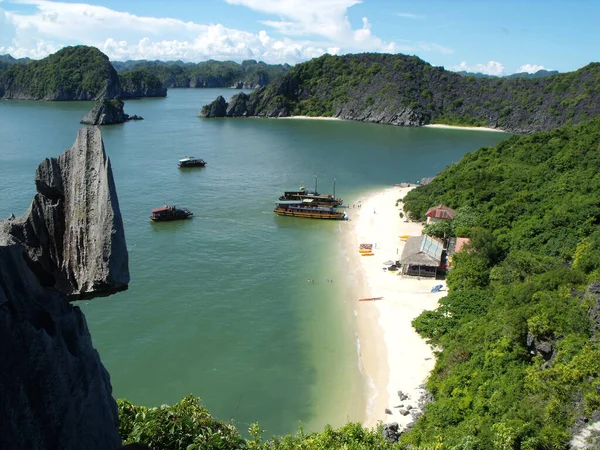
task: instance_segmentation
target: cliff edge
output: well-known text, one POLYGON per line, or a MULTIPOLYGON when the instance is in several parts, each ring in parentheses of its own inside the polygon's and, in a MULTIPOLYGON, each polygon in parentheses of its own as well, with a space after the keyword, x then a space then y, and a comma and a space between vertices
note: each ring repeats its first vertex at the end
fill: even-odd
POLYGON ((127 289, 129 280, 128 258, 122 221, 110 163, 105 154, 100 131, 96 127, 80 129, 73 147, 57 158, 45 159, 37 169, 35 177, 37 192, 25 216, 0 221, 0 385, 0 448, 71 449, 117 449, 121 442, 118 432, 118 417, 109 376, 92 344, 84 314, 69 301, 110 295, 127 289))

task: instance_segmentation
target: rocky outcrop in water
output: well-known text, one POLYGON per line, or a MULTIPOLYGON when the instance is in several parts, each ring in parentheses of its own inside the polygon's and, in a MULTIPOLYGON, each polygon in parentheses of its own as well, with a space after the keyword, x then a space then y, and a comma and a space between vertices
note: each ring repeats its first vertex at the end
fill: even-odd
POLYGON ((105 154, 99 128, 92 127, 79 130, 74 146, 57 158, 46 159, 38 167, 35 176, 37 192, 29 209, 24 216, 0 222, 0 368, 0 448, 55 449, 115 449, 120 446, 117 411, 108 374, 93 346, 84 314, 69 301, 106 296, 127 289, 129 279, 128 258, 122 221, 110 163, 105 154))
POLYGON ((143 118, 136 115, 130 116, 124 112, 124 102, 119 99, 104 99, 97 102, 94 107, 81 121, 82 124, 95 125, 104 125, 119 124, 131 120, 143 120, 143 118))
POLYGON ((200 113, 200 117, 225 117, 227 109, 227 103, 223 96, 218 96, 217 99, 208 105, 205 105, 200 113))

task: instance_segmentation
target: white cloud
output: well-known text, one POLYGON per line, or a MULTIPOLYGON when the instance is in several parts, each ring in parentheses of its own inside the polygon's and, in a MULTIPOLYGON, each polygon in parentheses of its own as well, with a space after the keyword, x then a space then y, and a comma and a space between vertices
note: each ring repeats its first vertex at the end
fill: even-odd
POLYGON ((540 70, 545 70, 546 68, 545 67, 541 65, 531 64, 525 64, 521 66, 520 66, 517 72, 519 73, 526 72, 530 73, 534 73, 540 70))
POLYGON ((395 13, 396 16, 404 18, 415 19, 422 19, 426 16, 410 13, 395 13))
POLYGON ((272 63, 283 62, 295 63, 328 53, 336 54, 367 51, 416 53, 421 52, 449 53, 453 51, 435 43, 407 42, 400 44, 385 41, 374 34, 366 16, 361 28, 353 29, 347 17, 347 9, 361 2, 357 0, 224 0, 231 4, 244 6, 266 14, 278 16, 279 20, 265 20, 261 22, 272 29, 273 35, 264 30, 256 33, 226 27, 221 24, 203 24, 175 19, 140 16, 95 5, 44 0, 10 0, 9 3, 25 3, 34 6, 33 12, 9 12, 0 8, 0 53, 9 53, 14 56, 40 58, 67 45, 85 44, 98 47, 114 60, 135 59, 180 59, 186 61, 199 61, 211 58, 238 60, 253 58, 272 63))
POLYGON ((504 75, 505 68, 501 63, 494 61, 490 61, 485 64, 476 64, 470 65, 463 61, 459 65, 450 67, 450 70, 457 71, 465 71, 473 73, 480 73, 497 76, 501 76, 504 75))

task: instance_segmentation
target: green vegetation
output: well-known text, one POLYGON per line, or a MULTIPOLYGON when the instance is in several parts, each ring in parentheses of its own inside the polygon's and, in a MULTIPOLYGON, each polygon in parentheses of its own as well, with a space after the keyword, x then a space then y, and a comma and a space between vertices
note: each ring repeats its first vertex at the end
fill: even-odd
POLYGON ((442 203, 458 209, 455 227, 472 236, 469 251, 456 254, 447 280, 449 295, 442 299, 438 310, 425 312, 412 323, 416 329, 439 350, 436 366, 426 386, 436 399, 410 433, 403 436, 402 443, 418 446, 430 444, 443 436, 444 448, 566 449, 574 419, 579 416, 590 417, 600 404, 600 344, 588 312, 597 300, 584 294, 588 283, 600 280, 600 175, 597 170, 600 160, 600 118, 588 123, 524 137, 514 137, 493 148, 484 148, 465 156, 460 163, 449 167, 432 182, 409 193, 405 198, 405 209, 412 219, 422 219, 430 205, 442 203), (499 447, 498 439, 506 443, 499 447))
POLYGON ((313 450, 337 450, 341 449, 356 450, 397 449, 398 445, 389 444, 383 439, 380 427, 372 430, 363 428, 360 424, 350 423, 337 430, 327 427, 321 433, 305 433, 300 429, 297 434, 263 440, 262 435, 264 431, 256 424, 252 424, 248 430, 251 439, 244 439, 233 426, 213 418, 201 404, 198 398, 189 395, 174 405, 151 408, 136 406, 125 400, 118 400, 119 417, 120 419, 119 432, 125 444, 136 442, 146 443, 153 450, 292 450, 298 449, 313 450))
POLYGON ((113 97, 119 94, 120 90, 117 75, 110 63, 107 56, 94 47, 78 46, 74 47, 66 47, 42 60, 25 63, 6 64, 0 67, 0 98, 40 99, 49 100, 95 100, 104 96, 113 97))
POLYGON ((471 126, 485 126, 521 132, 553 129, 568 122, 577 123, 600 114, 600 104, 597 99, 600 91, 600 63, 591 64, 575 72, 537 78, 481 78, 461 75, 432 66, 415 56, 380 54, 356 54, 339 56, 324 55, 293 67, 285 75, 269 84, 265 89, 253 93, 248 103, 252 108, 240 110, 239 115, 279 116, 285 115, 332 116, 355 120, 406 125, 419 125, 431 123, 471 126))
POLYGON ((151 61, 140 61, 112 62, 121 77, 126 76, 132 71, 142 70, 146 73, 154 76, 167 87, 227 87, 236 86, 240 83, 248 87, 263 86, 284 73, 291 67, 287 64, 281 65, 271 65, 253 60, 248 60, 239 64, 232 61, 218 61, 210 60, 196 64, 194 63, 151 61))

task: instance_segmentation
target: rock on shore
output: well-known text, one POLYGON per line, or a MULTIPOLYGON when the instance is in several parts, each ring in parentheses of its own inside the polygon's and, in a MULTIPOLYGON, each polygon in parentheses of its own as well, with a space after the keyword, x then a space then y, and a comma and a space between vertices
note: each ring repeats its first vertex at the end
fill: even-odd
POLYGON ((84 314, 69 301, 105 296, 127 289, 129 280, 128 257, 122 221, 110 163, 106 156, 99 128, 81 128, 73 147, 58 157, 44 160, 37 169, 35 179, 37 192, 29 209, 24 216, 0 222, 0 368, 0 448, 62 449, 117 449, 120 444, 116 403, 113 398, 109 376, 93 346, 84 314))

